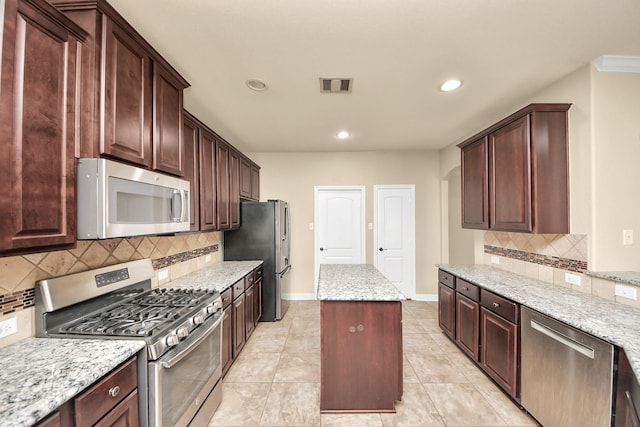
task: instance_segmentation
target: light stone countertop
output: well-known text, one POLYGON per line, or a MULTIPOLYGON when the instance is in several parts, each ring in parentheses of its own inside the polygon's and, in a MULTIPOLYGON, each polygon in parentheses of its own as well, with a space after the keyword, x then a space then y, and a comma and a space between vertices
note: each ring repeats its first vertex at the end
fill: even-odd
POLYGON ((200 269, 174 280, 162 286, 164 287, 185 288, 212 288, 221 293, 228 288, 241 279, 254 269, 264 262, 260 260, 254 261, 225 261, 200 269))
POLYGON ((576 291, 494 268, 486 265, 438 265, 439 268, 463 279, 565 323, 606 341, 623 348, 628 358, 636 377, 640 379, 640 311, 636 308, 611 301, 589 294, 576 291))
POLYGON ((587 275, 594 277, 613 281, 617 282, 636 286, 640 286, 640 272, 632 271, 613 271, 601 272, 587 271, 587 275))
POLYGON ((407 299, 397 288, 394 284, 390 281, 372 265, 368 264, 322 264, 320 267, 317 296, 318 300, 345 301, 399 301, 407 299))
POLYGON ((30 426, 43 419, 67 401, 87 388, 145 347, 144 340, 117 340, 29 338, 0 349, 0 423, 3 427, 30 426))

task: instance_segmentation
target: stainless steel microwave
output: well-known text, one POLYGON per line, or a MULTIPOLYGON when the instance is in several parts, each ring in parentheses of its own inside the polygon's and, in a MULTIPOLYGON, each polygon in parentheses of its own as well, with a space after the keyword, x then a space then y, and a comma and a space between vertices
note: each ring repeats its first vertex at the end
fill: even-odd
POLYGON ((85 240, 163 234, 190 230, 189 196, 190 182, 178 178, 105 159, 85 158, 77 160, 77 221, 78 239, 85 240))

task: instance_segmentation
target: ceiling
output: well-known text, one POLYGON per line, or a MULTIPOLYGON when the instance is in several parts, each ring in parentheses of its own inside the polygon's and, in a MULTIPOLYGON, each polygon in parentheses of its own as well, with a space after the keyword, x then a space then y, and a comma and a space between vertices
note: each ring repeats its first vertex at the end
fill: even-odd
POLYGON ((388 151, 437 149, 461 141, 526 104, 528 97, 603 54, 640 55, 640 0, 134 0, 108 0, 192 85, 185 93, 185 107, 238 149, 246 152, 319 151, 388 151), (320 94, 319 77, 345 77, 354 79, 351 94, 320 94), (451 77, 464 81, 459 90, 447 93, 439 91, 440 84, 451 77), (263 93, 250 90, 244 82, 249 79, 260 79, 269 86, 263 93), (352 136, 344 141, 335 137, 339 130, 348 130, 352 136))

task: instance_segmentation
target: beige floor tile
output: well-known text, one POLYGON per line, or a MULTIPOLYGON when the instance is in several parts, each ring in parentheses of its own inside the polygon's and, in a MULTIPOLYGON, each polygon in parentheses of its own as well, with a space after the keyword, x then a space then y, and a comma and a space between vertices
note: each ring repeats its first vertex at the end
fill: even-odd
POLYGON ((402 325, 403 334, 425 333, 425 330, 417 319, 408 318, 403 318, 402 325))
POLYGON ((409 426, 434 427, 443 427, 445 425, 428 395, 421 384, 405 384, 401 402, 396 403, 396 414, 380 414, 384 427, 405 427, 409 426))
POLYGON ((409 353, 418 352, 422 352, 432 354, 442 353, 441 347, 433 340, 429 334, 425 333, 417 334, 403 334, 403 351, 409 353))
POLYGON ((286 341, 285 346, 283 351, 289 353, 298 353, 311 352, 315 351, 319 353, 320 349, 320 334, 298 335, 290 333, 286 341))
POLYGON ((406 355, 422 384, 435 383, 469 383, 469 381, 460 368, 453 363, 446 355, 442 354, 407 353, 406 355))
POLYGON ((253 334, 261 335, 278 334, 286 334, 289 332, 292 322, 276 321, 278 322, 259 322, 253 334))
POLYGON ((414 383, 420 383, 420 381, 405 353, 403 356, 403 384, 414 383))
POLYGON ((320 317, 310 317, 296 317, 292 324, 289 332, 294 335, 320 335, 320 317))
POLYGON ((460 348, 457 345, 441 332, 437 333, 430 333, 431 338, 433 339, 440 348, 443 353, 453 353, 457 354, 461 352, 460 348))
POLYGON ((320 383, 273 383, 267 399, 262 417, 260 421, 260 426, 320 426, 320 383))
POLYGON ((452 384, 424 384, 424 387, 447 426, 504 426, 505 424, 501 418, 474 385, 470 384, 452 384))
POLYGON ((474 384, 488 385, 495 387, 491 380, 487 376, 478 365, 474 364, 467 356, 460 351, 459 353, 447 353, 446 356, 450 359, 452 363, 458 367, 469 381, 474 384))
POLYGON ((539 424, 531 417, 522 410, 501 391, 494 386, 496 385, 492 384, 475 384, 476 387, 502 419, 507 424, 510 426, 538 426, 539 424))
POLYGON ((279 353, 283 350, 287 337, 287 333, 271 333, 267 334, 263 333, 259 334, 254 332, 244 347, 243 352, 264 353, 279 353))
POLYGON ((381 427, 383 426, 381 418, 379 414, 321 414, 321 426, 325 427, 381 427))
POLYGON ((442 334, 442 330, 439 326, 437 318, 432 319, 428 319, 424 318, 426 319, 416 319, 420 324, 425 331, 432 334, 442 334))
POLYGON ((270 388, 272 384, 266 383, 224 383, 222 391, 223 395, 223 400, 210 421, 208 426, 258 426, 260 421, 270 388))
POLYGON ((272 383, 280 357, 280 353, 255 353, 243 351, 233 364, 227 373, 224 379, 225 382, 239 382, 252 383, 263 382, 272 383))
POLYGON ((274 379, 274 382, 307 382, 320 383, 320 356, 318 352, 310 353, 282 353, 274 379))

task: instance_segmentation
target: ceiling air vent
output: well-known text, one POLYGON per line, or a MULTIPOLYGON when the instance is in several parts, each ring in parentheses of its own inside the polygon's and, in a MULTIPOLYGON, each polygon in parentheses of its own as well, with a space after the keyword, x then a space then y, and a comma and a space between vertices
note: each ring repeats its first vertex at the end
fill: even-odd
POLYGON ((320 87, 321 93, 350 93, 353 85, 353 78, 320 78, 320 87))

